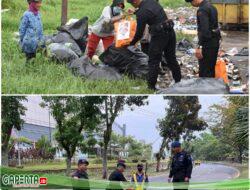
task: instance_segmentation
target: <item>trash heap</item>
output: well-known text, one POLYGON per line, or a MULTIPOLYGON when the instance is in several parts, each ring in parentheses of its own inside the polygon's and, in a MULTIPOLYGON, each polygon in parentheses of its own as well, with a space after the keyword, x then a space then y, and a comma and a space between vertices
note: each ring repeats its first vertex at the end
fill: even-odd
POLYGON ((175 31, 179 31, 186 34, 193 34, 193 35, 197 34, 197 26, 196 22, 197 22, 196 16, 196 12, 197 8, 191 7, 180 7, 176 9, 174 9, 168 8, 164 9, 166 13, 168 16, 168 18, 173 20, 175 24, 175 28, 174 26, 175 31))
MULTIPOLYGON (((227 52, 220 50, 218 55, 218 59, 224 62, 226 66, 226 73, 228 81, 228 93, 237 94, 242 94, 248 92, 248 84, 243 84, 241 74, 236 61, 233 60, 233 57, 238 56, 248 56, 248 48, 245 47, 238 51, 237 48, 233 48, 227 52)), ((199 66, 198 61, 194 54, 194 48, 196 45, 188 40, 184 38, 179 42, 177 44, 176 54, 178 63, 180 64, 182 74, 184 83, 181 86, 185 88, 187 84, 191 85, 190 81, 197 83, 196 79, 199 78, 199 66)), ((181 85, 172 85, 172 80, 173 82, 172 76, 170 70, 165 71, 165 75, 159 76, 158 81, 158 85, 160 89, 164 89, 168 88, 172 86, 179 86, 181 85)), ((180 93, 180 89, 177 91, 166 91, 162 90, 158 93, 164 92, 165 93, 172 93, 176 92, 180 93)), ((220 86, 222 82, 218 82, 218 86, 220 86)), ((226 88, 221 90, 226 92, 226 88)), ((205 88, 203 92, 207 92, 205 88)), ((215 89, 213 93, 217 93, 215 89)), ((202 93, 202 90, 198 92, 202 93)), ((207 82, 207 87, 209 84, 207 82)), ((212 88, 209 89, 212 90, 212 88)), ((214 81, 215 82, 216 78, 214 81)))
POLYGON ((46 36, 46 41, 48 53, 49 57, 60 63, 66 64, 73 73, 75 75, 93 80, 119 80, 122 78, 121 74, 127 75, 133 78, 138 78, 145 79, 147 75, 148 71, 148 56, 136 48, 132 49, 122 48, 116 48, 113 46, 109 47, 105 52, 100 43, 95 56, 90 60, 85 54, 87 43, 88 36, 91 31, 91 27, 88 27, 88 17, 84 17, 81 19, 70 19, 66 25, 58 28, 58 33, 50 36, 46 36), (96 56, 100 54, 100 58, 96 56))

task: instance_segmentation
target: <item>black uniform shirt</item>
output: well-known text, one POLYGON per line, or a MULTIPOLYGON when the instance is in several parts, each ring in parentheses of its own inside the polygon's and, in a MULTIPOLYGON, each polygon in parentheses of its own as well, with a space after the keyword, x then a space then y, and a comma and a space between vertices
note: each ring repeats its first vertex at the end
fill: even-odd
POLYGON ((125 181, 126 182, 127 181, 123 174, 117 170, 114 171, 110 174, 109 179, 111 181, 125 181))
POLYGON ((172 178, 172 177, 176 179, 184 179, 186 177, 191 178, 192 170, 193 166, 192 165, 192 160, 191 156, 186 153, 188 152, 182 151, 181 152, 174 155, 173 157, 171 166, 170 171, 169 177, 172 178))
POLYGON ((214 35, 212 31, 214 29, 218 29, 218 14, 217 9, 206 0, 202 0, 204 1, 201 3, 197 12, 197 17, 198 31, 199 45, 204 46, 210 46, 217 42, 218 42, 219 37, 214 35))
POLYGON ((73 173, 72 177, 76 177, 80 179, 88 179, 88 174, 84 171, 77 170, 75 173, 73 173))
POLYGON ((167 17, 165 12, 163 8, 157 1, 153 0, 143 0, 140 5, 138 10, 136 11, 137 23, 137 28, 135 36, 133 40, 130 45, 135 45, 143 36, 143 34, 147 23, 150 26, 162 23, 167 20, 167 17))

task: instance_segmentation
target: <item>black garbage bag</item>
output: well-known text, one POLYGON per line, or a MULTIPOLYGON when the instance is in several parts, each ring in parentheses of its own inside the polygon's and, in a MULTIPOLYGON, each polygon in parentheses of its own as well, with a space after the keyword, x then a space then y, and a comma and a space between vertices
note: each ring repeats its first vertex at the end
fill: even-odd
POLYGON ((79 76, 85 77, 92 80, 119 80, 122 78, 120 74, 114 69, 110 67, 104 65, 102 66, 94 65, 92 64, 87 56, 83 56, 73 61, 68 64, 68 68, 71 69, 74 75, 79 76))
POLYGON ((110 46, 99 58, 103 63, 111 67, 115 68, 122 74, 126 74, 133 78, 139 78, 146 79, 148 72, 148 56, 138 49, 132 50, 130 50, 126 48, 115 48, 114 46, 110 46))
POLYGON ((234 55, 237 56, 249 56, 249 51, 248 47, 246 47, 242 48, 237 54, 234 55))
POLYGON ((183 80, 180 82, 173 85, 173 86, 166 89, 162 89, 157 92, 159 94, 229 94, 229 88, 221 79, 209 78, 192 78, 194 79, 183 80))
POLYGON ((78 55, 68 47, 63 44, 55 43, 51 43, 47 48, 47 52, 49 57, 59 62, 60 63, 67 63, 74 60, 78 58, 78 55))
POLYGON ((177 46, 177 50, 182 51, 188 51, 186 50, 190 49, 194 47, 192 43, 188 40, 184 38, 185 39, 183 39, 179 42, 177 46))
POLYGON ((69 44, 70 44, 70 49, 74 51, 78 56, 81 56, 83 53, 79 46, 71 36, 71 35, 65 32, 60 32, 52 38, 52 42, 54 43, 69 44))
POLYGON ((82 52, 86 52, 85 51, 87 45, 88 31, 88 17, 83 17, 83 18, 76 22, 69 25, 65 25, 58 28, 58 31, 63 32, 65 32, 71 35, 72 39, 73 38, 80 48, 82 52))

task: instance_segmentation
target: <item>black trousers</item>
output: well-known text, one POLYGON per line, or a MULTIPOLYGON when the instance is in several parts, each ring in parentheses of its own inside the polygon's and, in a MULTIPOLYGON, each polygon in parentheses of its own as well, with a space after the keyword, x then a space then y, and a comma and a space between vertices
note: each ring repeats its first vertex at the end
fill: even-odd
POLYGON ((31 59, 36 57, 36 53, 25 53, 26 57, 26 62, 29 62, 31 59))
POLYGON ((165 58, 168 64, 168 66, 172 73, 175 82, 180 82, 181 78, 181 70, 179 65, 176 59, 176 36, 174 30, 169 31, 171 32, 161 34, 159 35, 152 35, 152 37, 149 46, 149 53, 148 51, 149 59, 149 64, 148 83, 148 87, 151 89, 155 89, 155 84, 156 86, 159 70, 159 65, 162 60, 162 54, 164 53, 165 58))
POLYGON ((178 183, 181 183, 183 186, 184 182, 188 184, 189 183, 184 181, 186 180, 182 179, 179 179, 173 178, 174 190, 189 190, 187 189, 182 189, 178 188, 178 183))
POLYGON ((203 59, 199 60, 199 77, 215 78, 215 67, 217 60, 218 53, 219 49, 219 44, 218 42, 218 46, 208 48, 204 48, 202 49, 203 59))

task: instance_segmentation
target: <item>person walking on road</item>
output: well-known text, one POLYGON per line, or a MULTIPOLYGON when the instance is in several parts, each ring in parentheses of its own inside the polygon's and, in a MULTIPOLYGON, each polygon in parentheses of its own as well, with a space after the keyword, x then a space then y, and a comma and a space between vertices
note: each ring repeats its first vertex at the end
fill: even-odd
POLYGON ((148 53, 149 57, 148 89, 156 90, 156 85, 158 76, 160 69, 160 63, 162 60, 162 54, 164 53, 165 58, 168 64, 168 66, 172 72, 173 77, 176 83, 181 81, 181 72, 180 67, 176 59, 176 37, 174 29, 173 30, 174 25, 173 21, 168 19, 166 14, 162 6, 155 0, 127 0, 128 3, 132 4, 133 7, 138 9, 134 12, 137 18, 137 29, 134 38, 130 44, 130 46, 134 46, 143 36, 146 26, 149 25, 149 31, 151 36, 148 53))
POLYGON ((216 8, 207 0, 184 0, 187 2, 191 3, 191 5, 195 7, 199 7, 197 13, 198 35, 198 47, 196 50, 195 54, 197 58, 199 61, 199 77, 203 77, 214 78, 215 76, 215 65, 216 65, 219 48, 220 45, 221 35, 218 22, 218 13, 216 8))
MULTIPOLYGON (((191 177, 193 167, 192 163, 192 159, 191 157, 186 151, 182 150, 181 145, 182 144, 177 141, 176 141, 171 144, 171 147, 174 155, 171 161, 171 165, 170 170, 168 182, 173 182, 175 187, 177 187, 179 182, 185 183, 189 183, 189 181, 191 177), (173 177, 173 181, 172 179, 173 177)), ((181 188, 176 188, 179 189, 181 188)))

